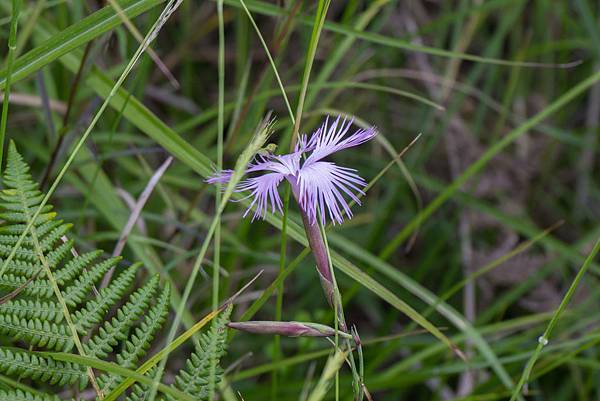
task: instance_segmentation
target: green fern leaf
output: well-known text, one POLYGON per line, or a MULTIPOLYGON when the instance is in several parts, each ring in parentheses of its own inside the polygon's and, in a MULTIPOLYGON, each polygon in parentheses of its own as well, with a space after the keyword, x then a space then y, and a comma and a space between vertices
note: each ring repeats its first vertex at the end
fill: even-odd
MULTIPOLYGON (((131 369, 135 368, 136 364, 147 352, 153 340, 156 333, 163 325, 167 315, 168 311, 170 292, 168 284, 163 290, 155 305, 150 309, 138 328, 136 328, 133 333, 126 342, 124 348, 116 357, 116 361, 120 366, 131 369)), ((106 393, 113 389, 121 377, 114 375, 103 375, 97 379, 104 393, 106 393)))
POLYGON ((87 385, 88 379, 85 368, 68 362, 57 361, 48 357, 22 350, 0 348, 0 371, 8 375, 13 375, 22 378, 29 378, 38 382, 44 382, 55 385, 70 385, 78 383, 81 390, 87 385))
POLYGON ((82 335, 97 324, 103 321, 105 315, 124 295, 129 289, 134 280, 137 269, 136 265, 126 269, 114 279, 111 282, 109 286, 100 290, 99 296, 87 302, 84 308, 73 313, 73 315, 77 329, 82 335))
MULTIPOLYGON (((231 304, 228 308, 216 317, 209 331, 202 334, 199 343, 194 352, 187 361, 184 368, 175 379, 175 388, 200 400, 204 400, 208 398, 209 394, 214 391, 214 386, 220 382, 222 375, 222 371, 218 365, 219 361, 226 351, 226 325, 229 321, 232 307, 231 304)), ((167 399, 171 401, 177 401, 173 398, 167 395, 167 399)))
MULTIPOLYGON (((30 217, 28 213, 12 212, 5 212, 0 214, 0 218, 9 222, 18 223, 27 223, 30 217)), ((49 212, 52 208, 49 206, 45 206, 42 211, 37 217, 35 225, 39 225, 54 219, 56 215, 54 212, 49 212)))
MULTIPOLYGON (((0 234, 3 234, 5 236, 12 236, 16 240, 12 243, 16 242, 17 237, 22 234, 26 227, 26 224, 15 224, 11 225, 7 225, 0 227, 0 234)), ((62 220, 53 219, 37 227, 38 232, 42 235, 59 226, 64 223, 62 220)), ((24 244, 25 243, 32 245, 34 245, 30 238, 25 240, 24 244)), ((2 197, 2 191, 0 191, 0 200, 2 197)), ((2 202, 3 207, 6 206, 2 202)))
MULTIPOLYGON (((35 262, 39 258, 34 250, 22 247, 22 248, 17 249, 16 254, 15 252, 15 257, 21 260, 24 260, 28 262, 35 262)), ((6 257, 10 254, 12 249, 12 245, 8 246, 9 245, 0 245, 0 256, 6 257)), ((3 218, 1 213, 0 218, 3 218)))
POLYGON ((35 393, 25 392, 19 389, 7 391, 0 390, 0 400, 5 401, 66 401, 54 395, 45 394, 41 393, 33 394, 35 393))
MULTIPOLYGON (((125 401, 147 401, 147 397, 149 388, 149 386, 141 383, 135 383, 132 387, 131 393, 126 397, 125 401)), ((156 374, 156 367, 152 367, 145 375, 145 376, 153 378, 156 374)))
POLYGON ((22 299, 12 299, 0 305, 0 315, 7 316, 11 315, 19 318, 28 320, 37 319, 56 323, 60 323, 63 318, 63 313, 61 308, 57 302, 22 299))
POLYGON ((76 306, 84 301, 86 297, 91 291, 95 283, 102 279, 102 278, 108 271, 112 267, 116 265, 121 258, 119 257, 115 257, 106 260, 95 265, 89 270, 84 270, 71 286, 67 287, 63 292, 63 297, 68 306, 76 306))
POLYGON ((46 348, 50 350, 65 351, 71 350, 73 346, 73 339, 68 329, 65 325, 53 323, 46 320, 20 318, 14 315, 0 315, 0 333, 24 341, 33 346, 46 348))
MULTIPOLYGON (((0 333, 5 343, 14 344, 25 342, 28 347, 73 352, 73 335, 67 327, 63 309, 56 300, 55 285, 66 303, 77 332, 83 335, 83 348, 88 356, 99 358, 114 358, 120 365, 133 369, 144 357, 167 316, 169 303, 169 287, 165 287, 159 294, 159 276, 153 276, 146 284, 129 294, 139 266, 135 265, 118 272, 111 282, 95 296, 91 291, 110 269, 118 264, 119 258, 102 259, 100 250, 78 255, 74 252, 73 241, 64 239, 72 225, 57 219, 51 205, 46 205, 7 265, 0 279, 0 292, 12 292, 19 289, 17 297, 0 304, 0 333), (49 278, 40 261, 40 247, 52 273, 49 278), (11 343, 10 337, 18 341, 11 343)), ((0 227, 0 263, 10 254, 42 201, 43 195, 29 174, 29 169, 11 141, 7 157, 7 165, 3 181, 6 188, 0 191, 0 219, 5 220, 0 227)), ((174 387, 199 399, 205 399, 214 389, 222 374, 218 364, 225 351, 225 331, 231 307, 214 320, 211 329, 200 337, 199 345, 177 377, 174 387)), ((77 384, 82 389, 88 385, 88 369, 82 365, 54 360, 49 354, 8 347, 0 347, 0 373, 15 377, 62 387, 77 384)), ((0 401, 59 401, 57 397, 51 394, 32 393, 18 389, 7 390, 5 385, 0 391, 0 401)), ((107 392, 123 378, 105 373, 96 380, 107 392)), ((128 399, 132 401, 142 401, 146 394, 145 386, 135 385, 128 399)))
MULTIPOLYGON (((70 256, 73 245, 73 241, 68 241, 50 249, 44 250, 46 258, 50 267, 54 268, 64 261, 69 254, 70 256)), ((15 253, 16 260, 31 264, 37 265, 39 258, 35 251, 21 248, 15 253)), ((0 256, 6 257, 11 253, 12 246, 0 245, 0 256)), ((42 268, 40 263, 38 268, 42 268)))
POLYGON ((129 338, 125 345, 125 349, 121 353, 116 356, 117 363, 121 366, 132 368, 141 357, 145 355, 156 333, 163 325, 167 315, 170 298, 170 287, 166 285, 156 303, 147 313, 140 325, 129 338))
MULTIPOLYGON (((27 278, 33 276, 38 273, 42 271, 42 265, 38 263, 33 263, 12 259, 7 265, 5 274, 12 274, 15 276, 24 276, 27 278)), ((4 263, 4 260, 0 259, 0 263, 4 263)))
POLYGON ((91 264, 94 260, 98 258, 102 255, 102 251, 98 250, 90 252, 80 255, 66 263, 65 267, 55 272, 54 276, 56 280, 59 285, 63 285, 68 282, 72 280, 76 277, 91 264))
POLYGON ((130 394, 126 397, 126 401, 146 401, 147 397, 148 389, 148 387, 149 386, 137 383, 132 386, 132 390, 130 394))
POLYGON ((110 322, 106 322, 100 329, 98 333, 87 342, 84 346, 87 354, 92 357, 105 358, 119 342, 127 338, 128 331, 146 312, 152 300, 157 288, 159 280, 158 276, 153 276, 146 284, 131 295, 129 301, 118 310, 116 315, 110 322))
MULTIPOLYGON (((39 236, 46 237, 45 241, 54 243, 56 241, 63 235, 64 235, 72 228, 72 224, 66 224, 60 220, 51 220, 38 227, 37 230, 39 236)), ((12 245, 17 242, 18 238, 26 226, 18 227, 13 225, 11 226, 5 226, 0 229, 0 233, 5 233, 4 235, 0 235, 0 244, 12 245), (7 232, 12 227, 14 232, 7 232)), ((30 238, 23 241, 23 245, 29 247, 33 247, 33 242, 30 238)))
POLYGON ((17 276, 10 274, 5 274, 0 277, 0 289, 11 292, 17 289, 21 289, 21 294, 31 297, 40 298, 53 298, 53 290, 51 285, 46 279, 35 279, 32 281, 27 284, 28 279, 27 277, 17 276), (25 288, 21 288, 26 284, 25 288))

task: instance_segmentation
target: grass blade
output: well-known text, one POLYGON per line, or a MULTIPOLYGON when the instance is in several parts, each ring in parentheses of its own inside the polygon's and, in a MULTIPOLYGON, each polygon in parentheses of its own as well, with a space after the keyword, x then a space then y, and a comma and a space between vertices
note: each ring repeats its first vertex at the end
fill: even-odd
POLYGON ((554 313, 544 333, 539 337, 537 346, 531 357, 528 361, 518 383, 517 384, 512 394, 510 401, 516 400, 519 396, 523 387, 529 379, 532 370, 543 349, 548 343, 551 334, 561 315, 570 301, 581 280, 600 250, 600 239, 599 237, 593 248, 580 269, 574 279, 562 300, 559 306, 554 313))

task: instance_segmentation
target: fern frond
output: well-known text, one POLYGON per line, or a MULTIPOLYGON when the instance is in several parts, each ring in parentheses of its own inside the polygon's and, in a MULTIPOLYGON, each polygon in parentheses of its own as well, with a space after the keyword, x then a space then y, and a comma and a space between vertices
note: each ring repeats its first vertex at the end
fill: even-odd
POLYGON ((13 375, 22 378, 28 378, 38 382, 43 382, 55 385, 70 385, 78 383, 81 390, 87 385, 88 377, 84 367, 67 362, 57 361, 49 357, 22 350, 8 349, 0 348, 0 371, 8 375, 13 375))
POLYGON ((170 293, 170 287, 166 285, 156 303, 148 312, 140 325, 129 338, 125 344, 125 348, 116 358, 118 365, 130 368, 134 367, 137 361, 146 354, 156 333, 162 326, 166 318, 168 310, 170 293))
MULTIPOLYGON (((29 167, 17 151, 14 142, 10 142, 7 163, 3 180, 6 188, 0 191, 0 216, 6 223, 2 234, 11 233, 16 236, 15 240, 22 234, 42 201, 43 195, 29 173, 29 167)), ((51 268, 58 265, 72 248, 72 244, 65 244, 61 247, 55 248, 55 244, 61 236, 69 230, 70 224, 56 224, 56 213, 52 212, 52 205, 46 205, 42 209, 31 230, 25 238, 21 246, 15 250, 14 258, 18 260, 27 261, 34 263, 38 263, 38 256, 33 247, 32 236, 34 232, 37 237, 41 248, 46 255, 51 268)), ((16 242, 9 244, 4 243, 0 244, 0 256, 7 256, 11 253, 16 242)))
POLYGON ((7 335, 15 339, 22 340, 33 346, 46 348, 50 350, 65 351, 71 350, 73 346, 73 339, 68 329, 65 325, 53 323, 45 320, 20 318, 14 315, 0 315, 0 334, 7 335))
MULTIPOLYGON (((13 274, 16 276, 21 276, 30 277, 37 273, 43 268, 41 264, 37 263, 33 263, 12 259, 7 265, 5 274, 13 274)), ((0 258, 0 264, 4 264, 4 260, 0 258)))
MULTIPOLYGON (((10 191, 0 192, 0 199, 2 200, 6 210, 21 211, 21 201, 15 198, 16 192, 8 190, 10 191)), ((28 207, 33 207, 40 204, 43 198, 43 194, 39 191, 31 194, 31 196, 26 199, 25 202, 28 207)), ((14 177, 11 179, 7 176, 5 176, 4 179, 5 184, 12 182, 13 185, 10 185, 10 187, 15 188, 18 184, 19 179, 14 177)), ((35 188, 37 189, 37 185, 35 188)))
MULTIPOLYGON (((66 401, 54 395, 39 393, 33 394, 35 393, 25 392, 19 389, 14 390, 7 390, 9 391, 0 390, 0 400, 5 401, 66 401)), ((70 401, 75 401, 71 399, 70 401)))
MULTIPOLYGON (((131 393, 126 397, 125 401, 147 401, 147 398, 149 387, 148 385, 142 383, 136 382, 132 387, 131 393)), ((149 371, 145 373, 145 376, 153 378, 156 374, 157 368, 153 366, 149 371)))
MULTIPOLYGON (((201 400, 205 400, 222 378, 222 371, 218 365, 219 361, 226 351, 226 325, 229 321, 232 307, 230 305, 227 309, 217 316, 208 332, 201 334, 199 344, 192 355, 186 362, 185 367, 178 375, 175 380, 174 387, 183 392, 201 400), (212 375, 213 380, 209 380, 212 375)), ((171 401, 176 401, 175 399, 167 395, 167 399, 171 401)))
MULTIPOLYGON (((50 267, 55 268, 71 254, 71 250, 73 247, 73 241, 67 241, 57 246, 49 247, 48 249, 44 250, 46 258, 50 267)), ((23 248, 19 248, 15 254, 15 259, 10 263, 19 263, 17 262, 26 263, 30 267, 34 269, 33 265, 42 268, 42 265, 38 263, 39 259, 36 251, 23 248)), ((13 245, 0 245, 0 256, 7 257, 10 253, 13 245)))
MULTIPOLYGON (((5 225, 0 228, 0 234, 3 234, 5 236, 15 236, 13 244, 15 243, 19 235, 21 235, 25 229, 27 225, 25 224, 14 224, 10 225, 5 225)), ((43 235, 59 225, 64 224, 63 220, 55 219, 38 226, 37 229, 41 236, 43 235)), ((29 244, 33 244, 31 239, 25 239, 25 241, 29 241, 29 244)), ((2 198, 2 191, 0 191, 0 198, 2 198)), ((4 207, 4 204, 1 205, 4 207)))
POLYGON ((132 386, 132 390, 130 394, 126 397, 125 401, 146 401, 147 397, 148 388, 149 386, 143 384, 137 383, 132 386))
POLYGON ((67 287, 63 292, 64 299, 67 305, 72 306, 76 306, 84 301, 86 297, 90 292, 95 283, 101 279, 111 267, 115 266, 122 257, 114 257, 101 262, 95 265, 89 270, 84 270, 71 286, 67 287))
MULTIPOLYGON (((73 257, 73 241, 63 239, 72 226, 57 219, 50 205, 45 206, 18 248, 12 251, 44 197, 29 174, 29 169, 11 142, 9 149, 4 179, 5 189, 0 191, 0 219, 4 220, 0 230, 0 259, 14 254, 0 277, 0 291, 13 292, 18 289, 17 297, 0 305, 0 334, 5 336, 3 343, 10 337, 31 347, 71 352, 78 334, 93 335, 78 348, 79 352, 95 358, 114 358, 119 365, 133 369, 144 357, 167 316, 169 303, 169 286, 159 291, 159 276, 154 276, 133 293, 129 293, 138 269, 137 264, 123 270, 96 296, 92 296, 92 289, 110 269, 118 264, 119 258, 101 259, 102 251, 98 250, 73 257), (112 310, 116 310, 114 316, 108 320, 112 310)), ((96 387, 96 380, 87 367, 73 363, 54 360, 49 354, 33 352, 18 348, 0 347, 0 373, 55 386, 79 385, 82 390, 90 382, 96 387)), ((199 399, 205 399, 214 389, 222 374, 218 364, 225 351, 225 331, 231 308, 214 319, 211 329, 200 337, 199 345, 176 380, 174 387, 199 399)), ((0 388, 0 401, 61 401, 54 395, 0 388)), ((123 378, 107 374, 97 380, 107 392, 123 378)), ((129 401, 142 401, 146 394, 145 386, 136 385, 129 397, 129 401)))
MULTIPOLYGON (((36 227, 36 232, 40 238, 40 247, 45 253, 54 250, 54 244, 69 231, 72 225, 63 223, 55 227, 53 225, 54 221, 50 221, 41 228, 50 228, 52 230, 40 233, 36 227)), ((27 261, 34 262, 38 260, 34 249, 34 245, 31 238, 27 238, 22 243, 20 248, 21 252, 17 252, 16 257, 26 258, 27 261), (33 258, 31 257, 31 253, 33 254, 33 258)), ((4 235, 0 237, 0 256, 7 256, 12 249, 13 245, 17 242, 20 235, 4 235)), ((62 253, 60 257, 65 257, 62 253)))
POLYGON ((90 267, 91 262, 98 258, 102 255, 102 251, 96 250, 81 255, 68 261, 63 268, 59 270, 54 273, 54 277, 58 284, 63 285, 67 282, 71 281, 76 277, 81 274, 82 271, 90 267))
POLYGON ((129 289, 135 277, 137 270, 137 266, 135 265, 126 269, 114 279, 111 282, 109 286, 100 290, 99 296, 87 302, 85 307, 73 313, 75 324, 78 331, 83 334, 87 333, 89 329, 93 327, 97 324, 103 321, 105 315, 124 295, 129 289))
POLYGON ((66 242, 62 242, 51 250, 46 254, 45 252, 46 259, 51 269, 53 269, 59 265, 59 264, 67 259, 67 257, 71 256, 71 253, 74 243, 72 240, 66 242))
MULTIPOLYGON (((38 260, 36 252, 32 249, 22 247, 17 249, 15 254, 15 258, 29 262, 34 262, 38 260)), ((0 245, 0 257, 8 257, 12 250, 13 246, 11 245, 0 245)), ((0 219, 2 216, 0 213, 0 219)))
MULTIPOLYGON (((54 243, 63 235, 64 235, 72 228, 72 224, 66 224, 61 220, 54 219, 36 228, 37 234, 44 239, 41 244, 45 245, 48 242, 54 243)), ((4 226, 0 229, 0 233, 5 233, 0 236, 0 244, 11 245, 11 246, 17 242, 19 237, 22 233, 26 226, 10 225, 12 226, 4 226)), ((29 237, 22 242, 23 246, 33 247, 33 242, 29 237)))
POLYGON ((159 280, 158 276, 153 276, 146 284, 131 295, 129 301, 118 310, 115 317, 109 322, 108 321, 100 328, 98 333, 89 340, 85 346, 86 354, 93 357, 104 358, 108 355, 119 342, 126 339, 128 331, 145 313, 152 300, 157 288, 159 280))
POLYGON ((63 318, 63 313, 61 307, 56 302, 50 301, 45 301, 21 299, 14 299, 1 304, 0 305, 0 315, 8 316, 9 315, 15 316, 24 319, 38 319, 56 323, 60 323, 63 318))
MULTIPOLYGON (((43 298, 51 298, 53 295, 53 290, 51 285, 46 279, 35 279, 28 283, 27 286, 22 289, 21 294, 32 297, 43 298)), ((28 277, 16 276, 12 274, 5 274, 0 277, 0 288, 9 292, 21 287, 28 282, 28 277)))
MULTIPOLYGON (((124 348, 116 357, 116 361, 120 366, 133 369, 138 361, 146 354, 153 340, 156 333, 163 325, 167 315, 168 311, 170 292, 168 284, 163 290, 155 305, 150 309, 139 327, 136 328, 125 343, 124 348)), ((106 393, 113 389, 121 377, 114 375, 103 375, 97 379, 104 393, 106 393)))
POLYGON ((50 248, 64 236, 68 233, 68 231, 72 228, 72 224, 64 223, 46 233, 41 231, 39 228, 36 228, 36 233, 41 237, 40 244, 42 249, 46 249, 50 248))
MULTIPOLYGON (((8 222, 19 223, 28 223, 30 218, 28 213, 22 212, 4 212, 0 214, 0 218, 8 222)), ((47 222, 52 220, 56 217, 56 213, 50 211, 52 208, 48 205, 43 208, 41 213, 38 216, 35 223, 36 226, 47 222)), ((8 190, 4 190, 5 192, 8 190)))

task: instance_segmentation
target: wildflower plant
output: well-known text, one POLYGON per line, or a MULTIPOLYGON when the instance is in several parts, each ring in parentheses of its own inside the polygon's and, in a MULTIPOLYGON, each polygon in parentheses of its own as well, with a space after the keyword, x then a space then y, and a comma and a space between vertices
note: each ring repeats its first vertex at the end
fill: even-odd
MULTIPOLYGON (((345 214, 348 218, 352 218, 352 212, 346 198, 346 196, 360 205, 360 201, 356 194, 363 194, 362 188, 366 187, 366 182, 357 174, 355 169, 340 166, 324 159, 342 150, 360 145, 372 139, 376 134, 376 128, 360 129, 347 136, 353 121, 338 117, 330 125, 328 116, 325 121, 309 139, 306 135, 301 135, 292 153, 277 155, 268 152, 257 155, 256 159, 247 166, 246 174, 259 173, 240 182, 235 188, 236 192, 250 192, 246 199, 252 199, 244 217, 254 208, 253 220, 257 218, 265 218, 268 211, 283 213, 283 203, 278 189, 283 180, 287 180, 290 184, 295 198, 302 211, 306 216, 310 225, 314 225, 318 219, 324 226, 328 218, 333 224, 342 224, 345 214)), ((216 173, 207 180, 208 183, 228 183, 234 170, 223 170, 216 173)))
MULTIPOLYGON (((352 218, 352 213, 348 199, 360 204, 359 195, 363 195, 366 182, 354 169, 338 165, 325 159, 341 150, 362 145, 376 136, 376 128, 359 129, 349 134, 353 121, 337 117, 331 124, 328 116, 323 123, 311 136, 301 135, 291 153, 278 155, 270 151, 260 151, 245 169, 246 177, 234 186, 233 192, 249 192, 243 199, 250 199, 250 204, 244 214, 244 218, 254 209, 252 220, 266 217, 268 212, 283 214, 283 204, 278 187, 285 181, 289 182, 294 197, 298 203, 308 241, 316 262, 317 271, 328 302, 334 311, 340 331, 320 325, 292 322, 249 322, 231 323, 230 328, 256 333, 295 336, 341 336, 345 339, 347 351, 352 354, 352 347, 349 341, 358 337, 349 333, 343 312, 341 297, 336 285, 323 229, 326 223, 341 224, 345 218, 352 218)), ((213 184, 231 184, 240 175, 233 170, 221 170, 209 177, 206 182, 213 184)), ((353 374, 354 389, 357 399, 363 399, 364 382, 351 355, 349 359, 353 374)), ((360 344, 355 341, 356 348, 360 350, 360 344)))
MULTIPOLYGON (((358 146, 372 139, 376 134, 376 128, 359 129, 349 134, 353 121, 338 117, 332 122, 328 116, 323 123, 311 136, 301 135, 292 153, 277 155, 270 152, 261 152, 247 167, 245 173, 251 176, 239 182, 235 187, 234 192, 250 192, 244 199, 251 199, 250 204, 243 216, 247 216, 254 208, 252 220, 259 218, 264 219, 269 211, 283 213, 283 202, 278 190, 281 183, 285 180, 290 183, 294 197, 298 203, 309 243, 317 264, 317 270, 329 304, 340 314, 341 302, 335 299, 335 286, 329 258, 322 233, 317 222, 323 227, 328 220, 335 224, 342 224, 344 217, 351 218, 352 214, 348 198, 360 205, 358 194, 363 195, 363 189, 366 185, 365 180, 357 174, 356 169, 340 166, 324 159, 344 149, 358 146)), ((228 169, 216 172, 206 180, 210 184, 229 183, 235 171, 228 169)), ((347 328, 344 321, 340 319, 342 330, 347 328)))

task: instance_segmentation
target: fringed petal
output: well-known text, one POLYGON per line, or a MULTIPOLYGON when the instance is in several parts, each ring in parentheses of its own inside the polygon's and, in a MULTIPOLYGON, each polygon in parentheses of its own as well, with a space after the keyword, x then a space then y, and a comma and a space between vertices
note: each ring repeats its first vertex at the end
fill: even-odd
POLYGON ((204 181, 208 183, 209 184, 215 184, 219 183, 224 184, 229 182, 233 173, 233 170, 227 169, 219 171, 216 171, 204 181))
POLYGON ((251 203, 244 214, 245 218, 253 207, 256 207, 253 216, 252 221, 259 217, 264 219, 270 207, 272 213, 278 211, 282 214, 282 208, 283 204, 278 191, 278 186, 285 177, 283 173, 268 173, 255 177, 249 178, 241 182, 236 189, 237 192, 250 191, 250 193, 246 198, 252 199, 251 203))
POLYGON ((309 165, 322 159, 334 153, 344 149, 360 145, 372 139, 376 134, 376 130, 373 126, 367 129, 359 129, 349 136, 345 137, 348 132, 353 121, 344 119, 343 120, 339 117, 328 127, 329 119, 328 116, 323 124, 311 137, 306 146, 309 151, 312 151, 305 161, 303 165, 309 165))
POLYGON ((362 188, 366 187, 366 182, 351 169, 338 166, 333 163, 320 161, 303 166, 298 175, 298 202, 309 218, 311 224, 315 223, 319 215, 323 225, 328 217, 335 224, 342 224, 344 217, 344 212, 348 218, 352 218, 352 212, 345 198, 345 195, 360 205, 360 201, 356 194, 363 194, 362 188))

